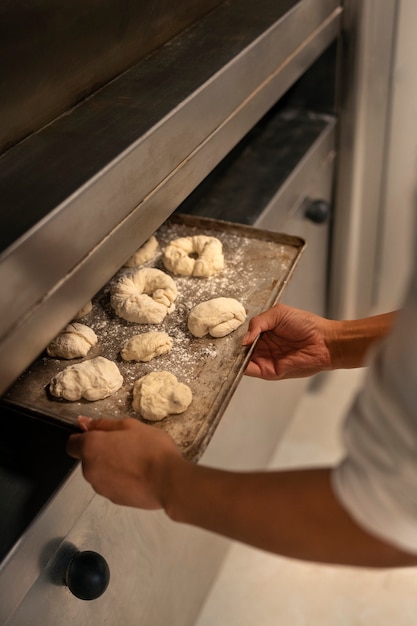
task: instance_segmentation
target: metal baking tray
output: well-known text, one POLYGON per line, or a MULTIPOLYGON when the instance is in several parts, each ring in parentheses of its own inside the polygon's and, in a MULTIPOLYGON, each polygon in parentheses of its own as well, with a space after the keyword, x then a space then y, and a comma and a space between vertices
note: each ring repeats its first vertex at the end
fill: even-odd
MULTIPOLYGON (((23 373, 4 397, 4 401, 49 419, 75 426, 78 415, 120 418, 127 416, 143 419, 131 408, 131 394, 134 380, 152 371, 168 370, 192 388, 193 400, 189 408, 182 414, 169 416, 154 425, 167 431, 177 443, 185 457, 191 460, 198 460, 211 438, 244 372, 253 348, 241 347, 241 339, 246 331, 250 318, 277 302, 290 279, 306 244, 300 238, 234 223, 187 215, 174 215, 155 232, 161 250, 172 240, 178 237, 202 234, 217 237, 222 241, 226 267, 221 274, 209 278, 173 277, 177 285, 178 293, 175 310, 160 325, 143 325, 131 323, 117 317, 109 305, 111 284, 124 273, 132 270, 124 267, 93 297, 93 310, 80 321, 93 328, 98 337, 98 344, 90 351, 85 360, 101 355, 116 362, 125 381, 121 389, 110 397, 94 402, 85 401, 71 402, 54 398, 48 392, 48 385, 51 378, 68 365, 85 359, 57 359, 42 355, 23 373), (247 311, 247 320, 240 328, 224 338, 194 338, 187 329, 187 316, 192 307, 202 301, 219 296, 232 297, 240 301, 247 311), (171 352, 146 363, 124 362, 119 355, 120 346, 128 337, 151 330, 166 331, 175 340, 171 352)), ((165 270, 160 253, 153 261, 145 264, 165 270)))

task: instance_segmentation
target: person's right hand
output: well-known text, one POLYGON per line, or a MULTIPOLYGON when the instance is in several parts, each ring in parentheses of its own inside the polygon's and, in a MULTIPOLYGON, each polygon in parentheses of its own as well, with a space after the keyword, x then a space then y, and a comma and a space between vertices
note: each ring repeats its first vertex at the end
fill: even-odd
POLYGON ((267 311, 251 319, 248 331, 243 338, 242 345, 249 346, 260 335, 253 352, 245 374, 249 376, 258 377, 268 380, 275 380, 289 378, 306 377, 322 371, 332 369, 332 364, 328 341, 331 339, 333 322, 317 315, 281 304, 277 304, 267 311))
POLYGON ((84 476, 98 494, 102 495, 117 504, 145 509, 158 509, 164 506, 171 477, 177 467, 186 464, 178 448, 170 436, 161 429, 145 424, 135 418, 114 419, 104 418, 94 419, 80 415, 78 423, 82 432, 70 435, 67 444, 67 453, 72 457, 81 461, 84 476))

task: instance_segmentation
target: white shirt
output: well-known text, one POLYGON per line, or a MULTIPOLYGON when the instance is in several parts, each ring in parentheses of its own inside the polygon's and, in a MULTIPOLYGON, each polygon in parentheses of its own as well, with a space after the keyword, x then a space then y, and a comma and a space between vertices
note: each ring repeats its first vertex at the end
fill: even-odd
POLYGON ((358 524, 371 533, 400 548, 417 554, 417 270, 411 281, 405 305, 397 319, 392 333, 382 341, 372 355, 364 385, 354 402, 344 426, 344 440, 346 448, 346 456, 339 466, 333 470, 332 478, 336 496, 358 524))

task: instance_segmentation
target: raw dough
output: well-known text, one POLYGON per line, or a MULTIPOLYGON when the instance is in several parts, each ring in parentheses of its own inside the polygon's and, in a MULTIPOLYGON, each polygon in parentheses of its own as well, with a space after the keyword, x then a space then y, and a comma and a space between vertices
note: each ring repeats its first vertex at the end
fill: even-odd
POLYGON ((163 261, 164 265, 168 270, 177 275, 193 276, 198 277, 208 277, 218 273, 224 269, 224 260, 221 241, 218 238, 201 235, 196 236, 184 237, 172 241, 165 249, 163 255, 163 261))
POLYGON ((142 265, 147 262, 155 258, 158 250, 158 242, 155 236, 153 235, 126 261, 125 266, 128 267, 136 267, 142 265))
POLYGON ((152 372, 134 382, 132 406, 134 410, 141 414, 146 419, 152 421, 159 421, 171 414, 178 414, 184 412, 192 402, 192 393, 190 388, 186 384, 179 382, 175 376, 166 370, 159 372, 152 372))
POLYGON ((144 362, 147 362, 156 357, 169 352, 172 348, 173 342, 167 333, 161 332, 148 332, 138 335, 136 335, 125 341, 121 349, 121 357, 125 360, 132 360, 144 362))
POLYGON ((92 346, 96 344, 98 340, 94 331, 84 324, 77 322, 71 322, 61 332, 46 348, 47 354, 52 357, 56 357, 68 359, 72 359, 86 356, 92 346))
POLYGON ((51 379, 49 386, 50 393, 59 398, 63 398, 70 401, 77 401, 83 398, 90 401, 98 400, 109 396, 117 391, 123 383, 123 379, 115 363, 103 357, 99 357, 68 366, 51 379))
POLYGON ((188 327, 191 333, 197 337, 202 337, 208 334, 214 337, 223 337, 235 330, 246 320, 246 312, 242 304, 237 300, 233 298, 219 297, 201 303, 195 306, 191 311, 188 318, 188 327))
POLYGON ((167 314, 175 310, 174 302, 177 296, 177 288, 173 279, 163 271, 153 268, 143 268, 136 271, 129 276, 122 277, 112 289, 111 300, 111 305, 118 316, 128 321, 143 324, 160 324, 167 314))
POLYGON ((91 312, 92 308, 92 303, 93 302, 89 301, 82 307, 74 317, 73 319, 77 320, 80 319, 86 315, 91 312))

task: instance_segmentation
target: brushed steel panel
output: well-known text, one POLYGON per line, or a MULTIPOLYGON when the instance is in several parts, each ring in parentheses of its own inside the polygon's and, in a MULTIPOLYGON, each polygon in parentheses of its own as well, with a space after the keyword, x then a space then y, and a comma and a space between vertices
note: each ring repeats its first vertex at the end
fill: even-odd
MULTIPOLYGON (((223 49, 220 68, 214 71, 212 58, 210 78, 190 91, 189 80, 195 81, 194 57, 188 49, 188 66, 182 65, 182 77, 171 95, 159 84, 152 87, 159 93, 156 121, 148 94, 148 117, 139 115, 143 81, 123 76, 140 101, 134 118, 142 129, 140 137, 121 150, 117 115, 113 118, 114 106, 123 108, 122 127, 130 134, 129 118, 116 93, 109 100, 109 109, 98 104, 109 95, 104 90, 80 108, 82 120, 97 120, 91 111, 96 106, 108 120, 99 125, 98 137, 84 133, 74 130, 69 136, 50 126, 52 149, 49 160, 39 157, 36 136, 9 152, 2 162, 0 186, 4 203, 0 208, 5 224, 13 211, 25 219, 37 210, 46 214, 0 255, 0 272, 6 304, 1 311, 0 344, 2 353, 8 356, 0 361, 0 394, 4 391, 82 305, 114 274, 124 261, 164 220, 334 39, 339 31, 341 10, 337 1, 303 0, 276 21, 276 9, 272 7, 272 24, 255 37, 225 63, 223 49), (61 140, 71 147, 70 154, 58 150, 61 140), (105 148, 114 152, 113 158, 101 153, 105 148), (165 116, 160 118, 162 105, 167 107, 165 116), (144 125, 150 118, 152 122, 147 131, 144 125), (109 133, 101 136, 107 122, 109 133), (20 190, 18 180, 26 181, 20 190)), ((247 0, 246 7, 241 2, 228 5, 226 19, 230 27, 231 10, 237 11, 242 29, 259 19, 259 3, 247 0)), ((60 121, 66 129, 73 124, 69 117, 60 121)), ((223 34, 223 46, 231 38, 223 34)), ((162 59, 156 53, 152 65, 162 59)), ((42 137, 46 151, 49 141, 42 137)), ((143 66, 132 71, 145 72, 143 66)), ((264 0, 265 5, 275 5, 269 0, 264 0)))
POLYGON ((98 624, 152 626, 192 626, 207 592, 224 557, 229 543, 221 537, 185 525, 172 523, 162 511, 141 511, 133 508, 116 506, 106 499, 96 496, 70 531, 62 545, 42 570, 34 584, 8 621, 8 626, 58 626, 62 624, 80 623, 84 626, 94 626, 98 624), (60 551, 64 548, 96 551, 106 559, 110 570, 110 583, 103 595, 93 601, 83 601, 72 595, 68 588, 58 583, 60 551))
POLYGON ((40 572, 48 563, 73 525, 94 496, 94 492, 90 486, 83 478, 78 465, 61 488, 58 493, 53 494, 49 503, 23 535, 10 553, 0 564, 0 623, 4 624, 19 604, 38 577, 40 572))
POLYGON ((378 270, 378 243, 380 236, 378 229, 382 214, 384 186, 384 170, 388 137, 388 122, 391 109, 392 65, 394 59, 396 23, 399 4, 398 0, 388 0, 382 3, 377 0, 346 0, 344 4, 345 33, 341 83, 342 97, 340 119, 339 157, 336 177, 338 181, 332 251, 331 293, 332 297, 330 315, 335 318, 350 319, 369 315, 374 305, 375 278, 378 270))
POLYGON ((82 0, 39 0, 33 2, 15 1, 0 3, 1 78, 0 83, 0 153, 53 119, 123 71, 219 4, 223 0, 183 0, 175 4, 167 0, 136 2, 129 0, 103 0, 99 2, 86 2, 82 0))

